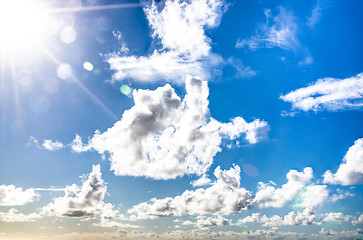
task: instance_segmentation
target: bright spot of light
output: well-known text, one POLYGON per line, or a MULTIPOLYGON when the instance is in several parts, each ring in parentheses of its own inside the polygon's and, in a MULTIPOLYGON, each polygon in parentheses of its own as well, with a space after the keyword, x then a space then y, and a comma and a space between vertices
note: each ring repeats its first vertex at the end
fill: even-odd
POLYGON ((131 88, 127 85, 122 85, 120 88, 121 93, 123 93, 125 95, 129 95, 131 92, 131 88))
POLYGON ((60 64, 57 69, 57 76, 62 79, 64 80, 72 77, 72 67, 68 64, 60 64))
POLYGON ((18 51, 25 47, 27 49, 34 45, 39 43, 47 25, 47 16, 43 10, 44 6, 40 5, 40 1, 32 0, 0 0, 0 31, 1 35, 0 40, 0 47, 3 51, 7 50, 14 51, 14 50, 18 51))
POLYGON ((61 31, 60 36, 62 41, 69 44, 70 43, 74 42, 76 39, 76 32, 73 27, 66 27, 61 31))
POLYGON ((92 71, 94 68, 93 64, 87 61, 85 63, 84 61, 83 68, 88 71, 92 71))

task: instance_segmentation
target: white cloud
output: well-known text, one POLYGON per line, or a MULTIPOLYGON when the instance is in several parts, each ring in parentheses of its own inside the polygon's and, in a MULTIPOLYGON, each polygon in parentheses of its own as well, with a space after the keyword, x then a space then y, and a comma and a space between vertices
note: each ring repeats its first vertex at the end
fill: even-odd
POLYGON ((323 203, 327 200, 329 196, 329 192, 326 185, 311 185, 302 189, 295 200, 296 202, 295 206, 298 207, 308 208, 308 207, 312 208, 322 204, 323 203))
POLYGON ((363 214, 361 214, 357 220, 353 220, 352 223, 354 225, 359 225, 363 224, 363 214))
POLYGON ((313 208, 308 207, 303 210, 303 212, 296 212, 292 211, 288 213, 288 214, 282 217, 277 215, 271 216, 273 217, 268 217, 265 215, 260 216, 260 213, 254 213, 251 215, 239 220, 238 221, 235 225, 240 225, 248 223, 262 223, 262 226, 271 227, 277 227, 285 225, 309 225, 314 224, 315 216, 316 218, 315 212, 313 208))
POLYGON ((97 165, 93 167, 92 171, 89 175, 88 179, 84 181, 82 187, 80 188, 74 184, 70 186, 66 186, 65 193, 64 197, 55 198, 53 202, 42 208, 42 214, 50 216, 84 217, 93 217, 97 214, 102 211, 105 206, 103 200, 106 193, 106 186, 104 181, 102 180, 101 175, 100 167, 101 166, 97 165))
POLYGON ((18 212, 18 210, 12 208, 7 212, 0 212, 0 221, 9 222, 27 222, 34 221, 37 219, 41 218, 42 217, 38 214, 37 213, 33 213, 26 215, 23 214, 18 212))
POLYGON ((221 170, 219 166, 215 169, 214 174, 217 180, 211 187, 205 189, 201 188, 194 191, 187 190, 179 196, 173 198, 169 197, 162 199, 153 199, 149 202, 144 202, 137 205, 128 211, 131 214, 136 214, 139 219, 160 217, 167 216, 180 216, 184 214, 188 214, 192 215, 196 214, 229 215, 246 209, 252 205, 253 200, 251 194, 245 189, 240 187, 240 167, 235 166, 229 170, 221 170))
POLYGON ((277 47, 288 50, 294 50, 299 44, 299 43, 296 37, 297 25, 295 21, 295 17, 291 11, 289 11, 282 7, 280 7, 278 16, 273 17, 273 22, 272 26, 269 26, 269 23, 271 11, 269 10, 265 10, 265 13, 267 21, 264 25, 256 30, 256 34, 249 39, 239 40, 237 41, 236 46, 238 48, 242 48, 247 47, 252 50, 260 48, 270 48, 277 47))
POLYGON ((212 217, 198 216, 197 219, 196 226, 200 228, 206 228, 214 226, 225 226, 230 224, 230 220, 227 219, 221 216, 216 217, 212 217))
POLYGON ((336 201, 350 197, 356 196, 353 193, 339 189, 336 189, 337 193, 333 194, 330 198, 330 199, 332 202, 336 202, 336 201))
POLYGON ((339 167, 336 173, 333 174, 330 170, 326 171, 323 176, 324 178, 324 183, 337 184, 346 185, 363 184, 363 138, 359 138, 361 139, 356 140, 353 146, 351 146, 344 157, 342 162, 339 167))
POLYGON ((13 185, 0 185, 0 206, 13 206, 24 205, 28 203, 34 202, 39 196, 35 191, 35 190, 31 188, 24 190, 20 187, 17 188, 13 185))
POLYGON ((85 143, 84 145, 81 138, 77 133, 74 139, 70 145, 72 150, 75 152, 79 153, 81 152, 85 152, 91 150, 91 145, 89 144, 85 145, 85 143))
POLYGON ((298 89, 280 97, 283 101, 292 103, 292 110, 313 111, 326 110, 331 111, 348 110, 361 108, 363 105, 363 73, 361 73, 356 76, 344 79, 330 78, 326 78, 320 79, 307 87, 298 89))
POLYGON ((128 56, 121 56, 117 54, 110 54, 107 59, 112 69, 116 71, 112 80, 121 80, 130 77, 140 81, 153 81, 160 78, 171 80, 179 82, 181 78, 188 74, 195 76, 199 76, 207 79, 209 76, 208 66, 216 66, 224 61, 220 56, 211 53, 211 39, 205 35, 204 31, 208 28, 213 28, 218 26, 221 18, 227 7, 223 0, 201 0, 189 1, 167 0, 163 6, 159 6, 154 2, 150 5, 143 8, 150 26, 153 32, 152 37, 160 41, 161 45, 161 49, 155 49, 152 55, 146 57, 128 56))
POLYGON ((275 187, 270 184, 266 184, 261 182, 259 184, 259 189, 255 197, 255 201, 257 205, 261 208, 272 207, 283 207, 288 202, 294 199, 304 187, 304 186, 308 184, 313 177, 313 171, 311 167, 306 167, 303 172, 299 172, 295 170, 290 170, 287 176, 288 182, 280 188, 275 187))
POLYGON ((209 185, 211 184, 211 180, 204 174, 203 173, 202 177, 196 180, 191 182, 191 183, 193 187, 197 187, 209 185))
POLYGON ((322 218, 321 222, 334 222, 351 221, 349 220, 353 217, 349 215, 344 215, 343 213, 339 212, 331 212, 329 213, 325 213, 323 216, 323 220, 322 218))
POLYGON ((202 175, 207 171, 213 162, 214 157, 220 149, 223 140, 231 141, 246 142, 253 144, 258 142, 264 138, 269 130, 267 123, 257 119, 252 122, 248 123, 241 117, 236 117, 229 123, 220 123, 210 116, 208 105, 208 98, 209 90, 206 82, 195 78, 186 77, 186 95, 183 100, 178 97, 172 87, 168 84, 153 91, 149 90, 135 90, 133 94, 135 105, 124 113, 121 120, 117 122, 104 133, 97 132, 90 141, 91 147, 101 154, 110 153, 111 169, 118 175, 144 176, 159 179, 169 179, 188 174, 202 175))
POLYGON ((52 140, 44 140, 43 144, 42 145, 43 148, 47 150, 53 151, 58 150, 65 147, 66 146, 62 143, 58 141, 53 142, 52 140))
POLYGON ((31 136, 27 144, 29 146, 33 145, 39 148, 45 149, 51 151, 55 151, 64 148, 65 146, 62 142, 56 141, 55 142, 51 140, 44 140, 42 144, 40 144, 38 140, 32 136, 31 136))

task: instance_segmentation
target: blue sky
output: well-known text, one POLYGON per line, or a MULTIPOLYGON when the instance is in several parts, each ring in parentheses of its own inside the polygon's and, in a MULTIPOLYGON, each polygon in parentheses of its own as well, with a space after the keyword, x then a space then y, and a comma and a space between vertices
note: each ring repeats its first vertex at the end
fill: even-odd
POLYGON ((194 0, 139 1, 67 0, 61 1, 18 0, 0 2, 0 75, 0 239, 178 239, 184 238, 207 239, 361 239, 363 223, 362 188, 363 178, 363 118, 362 11, 363 5, 359 0, 260 1, 194 0))

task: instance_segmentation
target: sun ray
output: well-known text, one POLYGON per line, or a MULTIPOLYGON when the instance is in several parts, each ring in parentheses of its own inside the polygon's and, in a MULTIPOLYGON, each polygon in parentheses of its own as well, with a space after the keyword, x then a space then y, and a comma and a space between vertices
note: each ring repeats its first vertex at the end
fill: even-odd
MULTIPOLYGON (((74 74, 71 74, 71 78, 86 94, 110 116, 115 120, 117 120, 119 119, 103 102, 90 90, 80 81, 78 79, 74 74)), ((50 52, 45 48, 43 47, 41 47, 41 49, 54 63, 58 65, 62 64, 60 60, 59 60, 50 52)))
POLYGON ((123 4, 113 4, 107 5, 89 6, 77 7, 59 8, 55 8, 46 10, 46 12, 51 13, 63 13, 76 12, 89 11, 108 10, 116 9, 129 8, 134 8, 143 7, 147 4, 139 3, 127 3, 123 4))

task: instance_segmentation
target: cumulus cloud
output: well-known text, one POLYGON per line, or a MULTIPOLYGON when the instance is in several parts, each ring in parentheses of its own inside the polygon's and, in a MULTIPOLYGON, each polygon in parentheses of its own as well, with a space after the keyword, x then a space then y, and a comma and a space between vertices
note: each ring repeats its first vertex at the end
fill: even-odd
POLYGON ((266 122, 256 119, 248 124, 242 117, 237 117, 228 123, 221 123, 211 117, 208 106, 208 98, 209 90, 206 82, 196 78, 186 77, 186 95, 183 100, 178 97, 172 87, 168 84, 153 91, 149 90, 135 90, 133 94, 135 105, 130 109, 124 112, 123 117, 104 133, 97 132, 90 141, 91 147, 101 154, 109 153, 109 159, 111 163, 111 168, 116 175, 144 176, 159 179, 169 179, 188 174, 202 175, 208 170, 212 163, 214 157, 220 149, 223 140, 231 142, 244 142, 254 144, 266 137, 269 127, 266 122))
POLYGON ((295 201, 295 206, 298 207, 308 208, 308 207, 312 208, 322 204, 327 200, 329 196, 329 192, 326 185, 309 185, 311 186, 304 187, 300 192, 296 198, 295 201))
POLYGON ((0 221, 9 222, 29 222, 34 221, 37 219, 41 218, 42 217, 38 214, 36 213, 32 213, 27 215, 17 212, 19 211, 13 208, 12 208, 7 212, 0 212, 0 221))
POLYGON ((75 152, 79 153, 81 152, 85 152, 91 150, 91 145, 89 144, 83 144, 81 137, 80 137, 77 133, 74 139, 70 145, 72 150, 75 152))
POLYGON ((198 216, 197 219, 196 226, 200 228, 206 228, 214 226, 222 226, 229 225, 231 221, 221 216, 216 217, 212 217, 198 216))
POLYGON ((296 212, 292 211, 290 212, 286 215, 282 217, 277 215, 275 215, 271 217, 267 217, 266 215, 262 215, 262 217, 260 213, 254 213, 251 215, 239 220, 238 221, 235 225, 243 225, 247 223, 262 223, 262 226, 271 227, 276 227, 286 225, 309 225, 314 224, 315 216, 316 218, 315 212, 313 208, 307 207, 309 208, 305 208, 302 212, 296 212))
POLYGON ((202 177, 196 180, 191 182, 192 186, 194 187, 198 187, 202 186, 209 185, 211 184, 211 180, 204 174, 203 173, 202 177))
POLYGON ((324 173, 323 178, 325 183, 336 184, 346 185, 363 184, 363 138, 359 138, 361 139, 356 140, 353 146, 350 147, 343 159, 343 160, 336 173, 333 173, 329 170, 324 173))
POLYGON ((53 151, 58 150, 65 147, 66 146, 62 143, 58 141, 53 142, 52 140, 44 140, 43 144, 42 145, 43 148, 47 150, 53 151))
POLYGON ((287 176, 288 182, 280 187, 282 188, 277 188, 268 183, 268 184, 260 182, 259 185, 259 189, 255 197, 255 201, 257 205, 261 208, 272 207, 277 207, 279 208, 285 206, 286 203, 294 199, 300 192, 304 187, 304 186, 308 184, 313 177, 313 171, 311 167, 306 167, 303 172, 299 172, 295 170, 290 170, 287 176))
POLYGON ((224 61, 219 55, 211 53, 211 39, 205 35, 205 29, 217 27, 223 14, 227 7, 223 0, 200 0, 190 1, 166 0, 164 6, 154 3, 143 8, 150 26, 153 32, 152 37, 156 40, 160 41, 160 48, 155 50, 150 56, 127 56, 116 54, 109 55, 107 59, 111 68, 116 71, 113 76, 113 80, 122 80, 126 78, 132 78, 141 81, 153 81, 159 78, 171 80, 178 82, 187 74, 203 77, 206 80, 209 76, 208 66, 215 66, 224 61))
POLYGON ((149 202, 144 202, 137 205, 128 211, 131 214, 136 214, 139 219, 160 217, 169 216, 180 216, 184 214, 188 214, 193 215, 198 214, 227 215, 236 213, 242 210, 245 210, 253 204, 252 194, 245 189, 240 187, 240 168, 235 166, 229 170, 221 170, 219 166, 215 169, 214 174, 217 180, 211 187, 205 189, 201 188, 194 191, 187 190, 180 195, 173 198, 169 197, 162 199, 153 199, 149 202))
POLYGON ((34 202, 39 196, 35 191, 33 188, 31 188, 24 190, 20 187, 18 187, 18 188, 13 185, 0 185, 0 206, 15 206, 24 205, 28 203, 34 202))
POLYGON ((294 50, 299 44, 299 43, 296 37, 297 28, 296 19, 293 13, 289 11, 282 7, 280 7, 278 15, 272 18, 272 25, 270 24, 271 14, 271 10, 265 10, 266 19, 267 19, 266 23, 257 29, 255 35, 248 39, 238 40, 236 44, 236 48, 243 48, 247 47, 253 50, 260 48, 269 48, 278 47, 287 50, 294 50))
POLYGON ((361 214, 357 220, 353 220, 352 223, 354 225, 362 225, 363 223, 363 214, 361 214))
POLYGON ((56 216, 79 217, 93 217, 104 209, 105 205, 103 201, 106 193, 106 186, 104 181, 102 180, 101 175, 100 167, 101 166, 97 165, 93 167, 92 172, 89 174, 88 179, 84 181, 82 187, 80 188, 74 184, 70 186, 66 186, 65 193, 64 197, 55 198, 53 202, 42 208, 42 214, 50 216, 56 216))
POLYGON ((292 110, 313 111, 317 112, 321 110, 334 111, 360 109, 363 105, 363 72, 357 75, 346 79, 328 78, 320 79, 306 87, 298 89, 280 97, 283 101, 292 103, 292 110))
POLYGON ((292 211, 288 213, 288 214, 282 217, 278 215, 275 215, 271 217, 267 217, 266 215, 262 215, 262 217, 260 213, 254 213, 251 215, 239 220, 238 221, 235 225, 244 225, 247 223, 260 223, 263 225, 261 226, 270 227, 277 227, 285 225, 309 225, 314 224, 315 216, 316 218, 315 212, 313 208, 307 207, 309 208, 305 208, 302 212, 296 212, 292 211))
POLYGON ((323 217, 321 221, 322 223, 325 222, 334 222, 351 221, 349 220, 353 217, 349 215, 344 215, 343 213, 339 212, 329 212, 331 213, 327 213, 323 214, 323 217))
POLYGON ((330 199, 332 202, 336 202, 336 201, 350 197, 356 196, 354 194, 348 191, 340 190, 342 189, 336 189, 337 193, 333 194, 330 198, 330 199))

